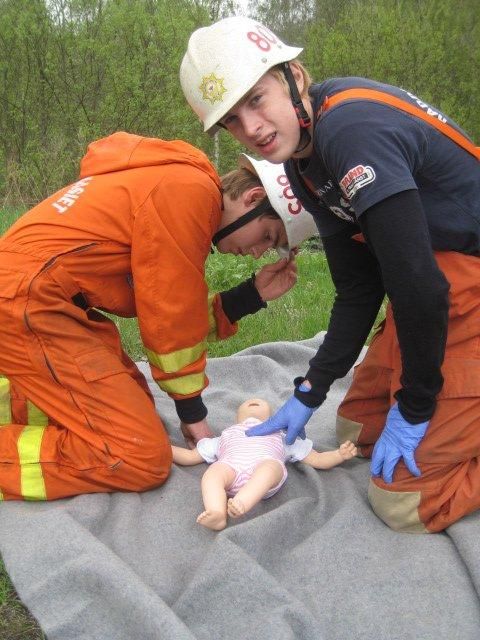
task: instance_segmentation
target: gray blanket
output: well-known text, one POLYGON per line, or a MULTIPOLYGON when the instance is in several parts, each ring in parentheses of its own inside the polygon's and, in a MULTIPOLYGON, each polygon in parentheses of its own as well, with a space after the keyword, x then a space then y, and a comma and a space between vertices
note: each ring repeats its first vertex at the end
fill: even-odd
MULTIPOLYGON (((480 636, 480 514, 474 514, 437 535, 398 534, 389 530, 372 512, 365 497, 369 474, 367 460, 355 459, 329 471, 318 471, 299 463, 290 466, 287 483, 276 496, 260 504, 242 520, 231 521, 225 530, 217 534, 194 523, 201 508, 200 478, 207 466, 175 467, 166 486, 143 494, 97 494, 49 503, 4 503, 0 505, 0 551, 20 597, 38 620, 50 640, 180 640, 195 639, 408 640, 477 640, 480 636)), ((237 405, 250 396, 266 397, 277 408, 291 393, 293 376, 303 373, 322 336, 308 341, 258 345, 228 358, 211 359, 207 365, 211 385, 205 394, 211 426, 217 433, 233 422, 237 405)), ((318 450, 336 448, 334 429, 336 408, 350 381, 350 376, 335 385, 325 403, 314 415, 307 430, 318 450)), ((155 390, 159 413, 165 418, 173 443, 183 445, 171 401, 155 390)))

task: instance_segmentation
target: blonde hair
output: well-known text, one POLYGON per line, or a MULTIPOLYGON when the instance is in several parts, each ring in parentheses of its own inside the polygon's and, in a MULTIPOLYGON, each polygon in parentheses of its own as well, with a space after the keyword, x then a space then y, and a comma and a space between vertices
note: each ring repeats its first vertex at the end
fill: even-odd
MULTIPOLYGON (((289 62, 290 65, 294 64, 302 75, 303 79, 303 90, 301 96, 303 98, 308 96, 308 90, 313 82, 309 73, 302 63, 297 59, 296 59, 289 62)), ((290 93, 289 87, 283 71, 283 64, 279 64, 271 68, 269 72, 274 78, 278 80, 288 94, 290 93)))

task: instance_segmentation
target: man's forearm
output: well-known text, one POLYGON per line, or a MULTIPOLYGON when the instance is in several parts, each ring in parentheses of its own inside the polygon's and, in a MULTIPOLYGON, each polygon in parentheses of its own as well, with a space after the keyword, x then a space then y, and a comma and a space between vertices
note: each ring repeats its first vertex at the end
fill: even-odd
MULTIPOLYGON (((336 295, 326 336, 316 355, 312 358, 306 377, 313 386, 308 398, 318 406, 323 401, 333 381, 344 376, 354 364, 364 344, 376 317, 384 296, 384 291, 377 262, 365 244, 352 239, 349 231, 323 240, 325 250, 333 281, 336 287, 336 295)), ((301 392, 296 391, 295 395, 305 403, 305 398, 299 396, 301 392)))

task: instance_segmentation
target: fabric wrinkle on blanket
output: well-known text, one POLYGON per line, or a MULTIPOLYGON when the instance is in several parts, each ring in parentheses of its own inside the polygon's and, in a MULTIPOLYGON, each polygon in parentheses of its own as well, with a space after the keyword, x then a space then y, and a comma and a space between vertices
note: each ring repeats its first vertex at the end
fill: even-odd
MULTIPOLYGON (((477 640, 480 634, 480 514, 472 514, 440 534, 426 535, 401 534, 389 530, 373 513, 367 501, 369 460, 355 458, 333 469, 321 472, 300 463, 289 465, 289 479, 277 494, 256 506, 246 517, 229 521, 227 528, 217 534, 194 522, 202 507, 200 480, 207 466, 174 467, 166 485, 152 492, 85 495, 49 503, 0 503, 0 552, 20 597, 37 619, 49 640, 149 640, 272 639, 279 640, 477 640)), ((291 394, 293 377, 304 373, 324 334, 306 341, 259 344, 227 358, 209 359, 207 368, 210 384, 204 395, 209 411, 209 424, 217 435, 234 420, 237 407, 248 397, 264 397, 276 410, 291 394)), ((351 373, 333 385, 326 401, 307 424, 307 434, 318 450, 335 449, 335 411, 351 380, 351 373)), ((157 389, 149 375, 147 363, 139 363, 151 386, 159 410, 169 430, 173 444, 184 446, 172 401, 157 389)))

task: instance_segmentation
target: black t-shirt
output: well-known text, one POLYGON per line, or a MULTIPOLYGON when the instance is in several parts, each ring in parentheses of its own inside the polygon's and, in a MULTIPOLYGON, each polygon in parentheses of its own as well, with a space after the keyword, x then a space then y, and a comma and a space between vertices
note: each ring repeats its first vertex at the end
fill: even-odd
MULTIPOLYGON (((314 136, 314 152, 309 161, 297 168, 314 186, 319 198, 315 203, 315 218, 322 238, 333 235, 363 214, 367 209, 388 197, 405 190, 417 189, 425 212, 433 249, 444 251, 450 250, 480 255, 480 162, 428 123, 388 105, 356 99, 346 101, 327 111, 315 125, 314 136)), ((327 96, 349 88, 370 88, 389 93, 418 107, 422 105, 465 135, 455 123, 411 94, 401 89, 362 78, 340 78, 328 80, 310 89, 315 114, 327 96)), ((288 161, 285 168, 295 192, 298 188, 294 161, 288 161)), ((307 202, 312 198, 302 191, 303 198, 307 202)), ((313 206, 308 202, 307 210, 313 206)))

